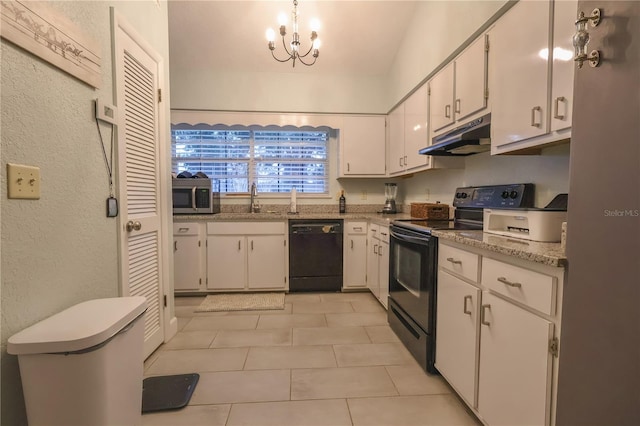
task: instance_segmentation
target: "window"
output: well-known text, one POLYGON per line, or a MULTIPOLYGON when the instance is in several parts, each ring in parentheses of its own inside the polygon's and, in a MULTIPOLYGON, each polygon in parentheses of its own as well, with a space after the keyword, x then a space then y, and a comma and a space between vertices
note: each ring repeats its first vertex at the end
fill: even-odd
POLYGON ((260 193, 289 193, 293 187, 300 193, 328 194, 328 153, 329 131, 278 130, 245 128, 238 130, 217 129, 212 127, 206 129, 196 128, 185 129, 177 126, 172 128, 172 168, 175 173, 186 171, 191 173, 202 172, 217 182, 220 192, 249 192, 250 183, 255 182, 260 193))

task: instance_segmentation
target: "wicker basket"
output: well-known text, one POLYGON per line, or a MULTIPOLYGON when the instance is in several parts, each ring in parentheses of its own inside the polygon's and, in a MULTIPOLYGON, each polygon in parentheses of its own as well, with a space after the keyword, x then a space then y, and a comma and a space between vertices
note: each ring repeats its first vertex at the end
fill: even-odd
POLYGON ((411 207, 410 212, 412 217, 417 218, 423 219, 440 220, 449 220, 449 207, 447 204, 433 203, 411 203, 411 207))

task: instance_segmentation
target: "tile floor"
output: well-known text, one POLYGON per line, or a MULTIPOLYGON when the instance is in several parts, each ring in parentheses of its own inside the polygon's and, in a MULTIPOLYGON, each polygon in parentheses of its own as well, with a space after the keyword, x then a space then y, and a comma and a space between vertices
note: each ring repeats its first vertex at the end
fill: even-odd
POLYGON ((480 425, 441 377, 426 375, 388 327, 385 310, 370 293, 286 294, 284 310, 201 313, 192 312, 204 297, 176 297, 176 304, 179 332, 172 340, 158 349, 145 361, 145 376, 165 375, 198 372, 200 379, 189 405, 181 410, 143 415, 143 425, 189 426, 194 425, 276 425, 280 426, 323 425, 331 426, 350 425, 480 425))

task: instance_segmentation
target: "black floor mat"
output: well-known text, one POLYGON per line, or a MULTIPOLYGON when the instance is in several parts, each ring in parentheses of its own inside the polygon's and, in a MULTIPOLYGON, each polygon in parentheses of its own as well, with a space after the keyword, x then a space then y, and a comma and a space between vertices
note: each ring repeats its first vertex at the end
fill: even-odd
POLYGON ((143 380, 142 413, 178 409, 187 405, 194 391, 199 379, 199 374, 194 373, 188 374, 166 376, 150 377, 143 380))

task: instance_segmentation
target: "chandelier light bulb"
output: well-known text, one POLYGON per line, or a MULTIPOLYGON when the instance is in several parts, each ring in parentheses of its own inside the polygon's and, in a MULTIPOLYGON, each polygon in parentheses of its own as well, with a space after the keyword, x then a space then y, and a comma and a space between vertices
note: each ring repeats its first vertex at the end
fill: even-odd
POLYGON ((275 40, 275 32, 272 28, 268 28, 266 31, 266 37, 269 42, 274 42, 275 40))
POLYGON ((319 31, 321 25, 319 20, 317 18, 313 18, 310 22, 310 27, 311 31, 319 31))
POLYGON ((278 15, 278 22, 279 26, 286 26, 288 22, 288 18, 286 13, 282 12, 278 15))
POLYGON ((320 49, 321 45, 322 44, 320 39, 318 38, 316 38, 313 42, 313 49, 318 50, 320 49))

